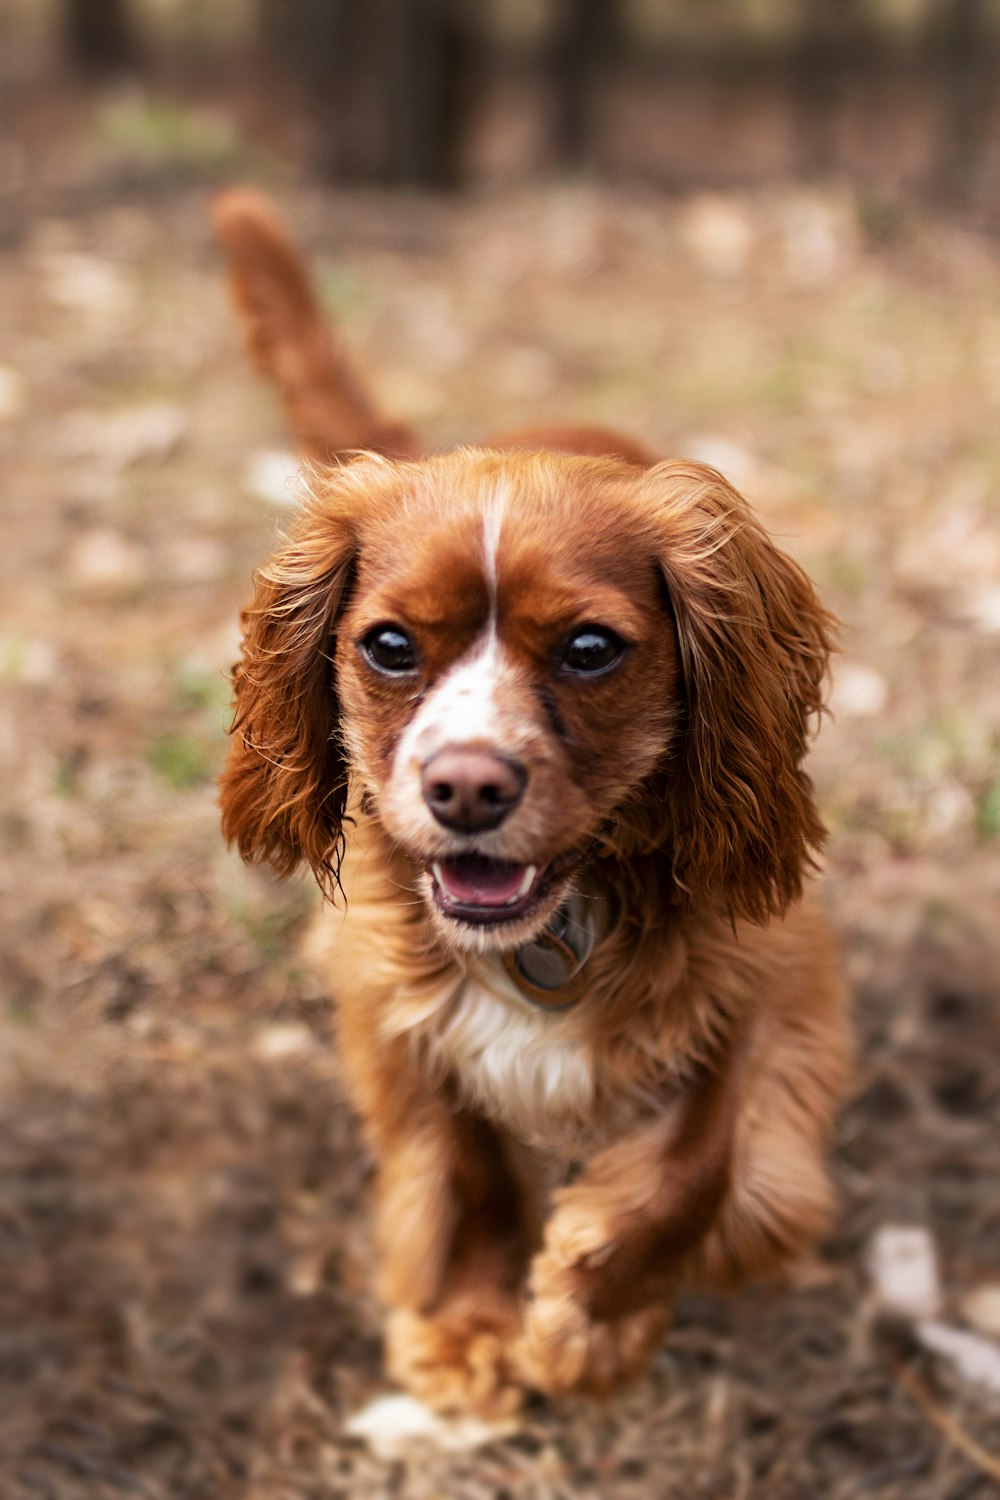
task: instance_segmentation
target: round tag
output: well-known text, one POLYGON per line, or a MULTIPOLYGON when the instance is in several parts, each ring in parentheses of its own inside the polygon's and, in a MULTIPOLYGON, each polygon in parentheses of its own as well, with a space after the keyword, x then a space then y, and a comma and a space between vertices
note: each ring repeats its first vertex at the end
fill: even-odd
POLYGON ((594 924, 580 897, 573 897, 559 908, 547 926, 535 939, 518 949, 503 955, 505 967, 525 997, 545 1008, 555 1010, 567 1009, 582 997, 584 987, 583 970, 595 942, 594 924))

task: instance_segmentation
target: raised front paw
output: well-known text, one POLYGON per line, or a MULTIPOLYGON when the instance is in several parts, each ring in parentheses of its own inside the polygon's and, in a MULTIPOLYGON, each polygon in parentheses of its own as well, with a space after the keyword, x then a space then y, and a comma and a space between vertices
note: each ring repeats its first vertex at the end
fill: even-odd
POLYGON ((390 1376, 434 1410, 449 1415, 472 1412, 486 1419, 513 1414, 524 1401, 524 1388, 516 1376, 509 1358, 514 1326, 477 1326, 465 1319, 459 1322, 438 1321, 404 1309, 391 1313, 386 1330, 387 1366, 390 1376))
POLYGON ((594 1268, 613 1253, 613 1242, 601 1234, 599 1224, 571 1235, 551 1234, 533 1264, 523 1331, 511 1354, 520 1379, 531 1388, 553 1395, 575 1391, 604 1395, 643 1373, 667 1326, 670 1308, 665 1298, 617 1316, 599 1316, 592 1297, 594 1268))

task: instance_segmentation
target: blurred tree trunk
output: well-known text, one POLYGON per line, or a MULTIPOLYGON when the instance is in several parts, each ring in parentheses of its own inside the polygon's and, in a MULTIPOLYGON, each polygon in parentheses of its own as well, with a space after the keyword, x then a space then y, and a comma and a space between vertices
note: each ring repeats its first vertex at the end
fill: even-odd
POLYGON ((796 126, 799 171, 807 177, 829 172, 835 164, 837 155, 836 132, 840 87, 840 72, 843 65, 843 12, 854 7, 845 0, 801 0, 799 28, 793 45, 791 84, 792 111, 796 126))
POLYGON ((995 46, 986 3, 982 0, 940 0, 932 32, 932 43, 941 68, 941 121, 936 183, 938 196, 957 205, 968 200, 975 188, 985 151, 997 95, 995 46))
POLYGON ((262 43, 266 58, 275 57, 289 75, 308 112, 310 147, 315 167, 324 175, 334 176, 348 154, 344 123, 351 118, 351 97, 357 85, 344 61, 355 49, 350 46, 350 20, 366 7, 350 5, 349 0, 261 0, 260 11, 262 43))
POLYGON ((565 167, 581 166, 593 157, 597 130, 601 85, 617 52, 620 36, 621 0, 559 0, 555 28, 549 55, 549 70, 554 108, 553 131, 556 159, 565 167))
POLYGON ((276 45, 299 87, 310 117, 315 165, 322 174, 341 180, 368 180, 446 187, 458 182, 470 114, 481 75, 482 51, 473 19, 475 7, 460 0, 261 0, 261 19, 265 45, 276 45))
POLYGON ((95 75, 111 74, 135 67, 140 59, 139 46, 129 18, 128 0, 62 0, 62 27, 65 51, 72 64, 80 70, 95 75))
POLYGON ((456 185, 461 175, 463 152, 482 62, 482 45, 462 6, 451 0, 405 0, 392 54, 388 60, 385 98, 390 179, 441 187, 456 185))

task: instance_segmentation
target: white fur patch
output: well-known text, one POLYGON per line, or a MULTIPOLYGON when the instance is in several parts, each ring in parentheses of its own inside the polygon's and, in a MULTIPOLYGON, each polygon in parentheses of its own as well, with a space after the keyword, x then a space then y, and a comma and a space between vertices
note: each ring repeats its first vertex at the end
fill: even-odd
POLYGON ((498 551, 504 510, 507 496, 504 489, 498 488, 484 507, 483 518, 483 544, 485 573, 489 589, 491 610, 491 623, 495 628, 497 608, 498 588, 498 551))
POLYGON ((419 767, 446 745, 461 745, 479 741, 495 743, 499 734, 496 694, 498 684, 504 675, 506 666, 498 639, 492 629, 473 653, 451 669, 431 691, 401 737, 396 756, 397 768, 402 769, 414 763, 419 767))
POLYGON ((458 1452, 468 1451, 507 1436, 518 1428, 510 1418, 488 1422, 471 1415, 447 1418, 436 1413, 412 1396, 398 1394, 379 1396, 348 1420, 345 1429, 348 1435, 362 1439, 377 1457, 387 1461, 400 1460, 424 1449, 458 1452))
POLYGON ((557 1151, 572 1151, 589 1130, 595 1101, 596 1081, 593 1051, 554 1016, 548 1015, 471 978, 463 984, 447 1014, 436 1019, 424 1032, 432 1058, 455 1075, 470 1102, 525 1143, 557 1151))

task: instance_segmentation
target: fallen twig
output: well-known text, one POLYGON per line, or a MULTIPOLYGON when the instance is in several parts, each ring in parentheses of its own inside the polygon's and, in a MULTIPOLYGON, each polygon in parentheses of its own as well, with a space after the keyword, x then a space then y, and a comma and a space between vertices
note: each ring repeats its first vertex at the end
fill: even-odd
POLYGON ((895 1372, 900 1382, 935 1427, 949 1442, 966 1456, 980 1471, 1000 1482, 1000 1458, 981 1446, 953 1417, 938 1404, 926 1382, 912 1367, 900 1362, 895 1365, 895 1372))

